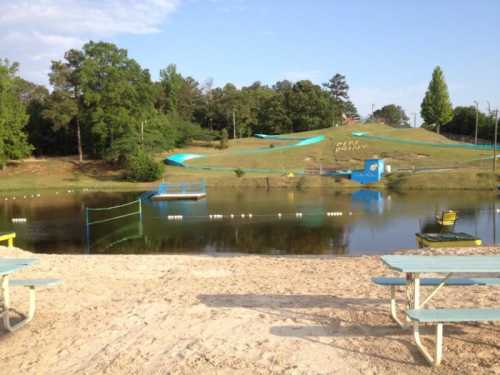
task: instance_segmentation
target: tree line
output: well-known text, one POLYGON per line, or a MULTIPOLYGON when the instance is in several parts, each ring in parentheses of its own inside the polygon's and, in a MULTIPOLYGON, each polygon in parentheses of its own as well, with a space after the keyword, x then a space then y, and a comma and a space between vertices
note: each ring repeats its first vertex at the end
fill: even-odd
POLYGON ((423 127, 435 131, 439 134, 442 131, 451 134, 466 136, 472 138, 476 138, 476 121, 477 123, 477 137, 489 142, 494 142, 495 114, 490 108, 487 113, 481 112, 477 106, 458 106, 453 108, 442 69, 438 65, 434 70, 426 93, 421 105, 421 115, 424 120, 423 127))
POLYGON ((319 129, 342 124, 347 118, 360 119, 356 108, 349 98, 349 87, 344 76, 337 74, 321 86, 306 80, 294 82, 283 80, 269 86, 256 82, 248 86, 239 88, 230 83, 222 87, 214 87, 211 79, 202 84, 191 77, 182 75, 173 64, 160 71, 160 79, 154 82, 149 72, 128 56, 127 51, 111 43, 90 41, 80 49, 71 49, 64 54, 64 59, 52 62, 49 75, 51 90, 18 77, 18 64, 4 60, 0 62, 0 166, 8 160, 21 158, 31 153, 38 155, 79 155, 79 159, 92 158, 103 159, 120 164, 126 163, 131 156, 167 150, 185 145, 193 140, 219 140, 224 132, 229 138, 249 136, 259 132, 275 134, 319 129))

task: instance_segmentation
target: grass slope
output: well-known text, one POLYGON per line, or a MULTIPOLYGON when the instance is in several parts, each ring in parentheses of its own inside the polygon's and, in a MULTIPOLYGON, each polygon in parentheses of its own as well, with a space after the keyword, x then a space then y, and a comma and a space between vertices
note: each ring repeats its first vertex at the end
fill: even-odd
MULTIPOLYGON (((220 150, 210 145, 197 145, 158 155, 158 161, 175 152, 200 153, 209 154, 207 158, 191 160, 188 164, 200 168, 207 166, 225 168, 225 170, 213 170, 167 167, 164 178, 170 181, 181 181, 205 178, 208 186, 291 187, 359 188, 358 184, 350 180, 314 177, 287 178, 284 171, 301 171, 308 166, 331 166, 341 169, 359 169, 363 167, 363 160, 371 158, 383 158, 396 171, 378 186, 400 189, 478 189, 493 190, 499 184, 498 177, 491 173, 491 159, 480 162, 467 162, 471 160, 490 157, 492 152, 454 148, 441 148, 422 145, 411 145, 352 137, 352 131, 365 131, 375 135, 437 143, 457 143, 424 129, 396 129, 380 124, 361 124, 340 128, 292 134, 295 138, 323 134, 328 139, 323 142, 299 148, 279 149, 290 142, 263 140, 252 138, 230 140, 228 149, 220 150), (277 174, 263 173, 248 173, 242 178, 235 177, 235 168, 258 168, 279 170, 277 174), (407 173, 415 168, 445 168, 459 166, 460 170, 441 171, 437 173, 407 173), (260 148, 271 152, 248 155, 239 154, 260 148)), ((50 188, 62 189, 84 188, 107 189, 149 189, 157 184, 143 184, 121 181, 122 172, 101 161, 86 161, 81 165, 72 157, 59 158, 31 159, 12 164, 0 173, 0 190, 26 190, 50 188)))

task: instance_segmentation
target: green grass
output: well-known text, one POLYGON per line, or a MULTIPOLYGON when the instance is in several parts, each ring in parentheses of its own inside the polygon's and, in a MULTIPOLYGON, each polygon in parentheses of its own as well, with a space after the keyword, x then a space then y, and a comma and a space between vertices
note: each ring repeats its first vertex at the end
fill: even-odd
MULTIPOLYGON (((491 160, 471 161, 491 157, 490 151, 455 148, 443 148, 420 145, 403 144, 389 141, 369 140, 352 136, 352 131, 364 131, 374 135, 444 144, 458 143, 424 129, 397 129, 379 124, 361 124, 352 126, 293 134, 296 138, 322 134, 326 136, 326 141, 308 146, 297 148, 279 149, 285 142, 248 138, 229 141, 229 148, 224 150, 202 145, 197 145, 158 155, 157 160, 163 160, 167 155, 177 152, 209 154, 207 158, 191 160, 188 164, 194 167, 210 166, 225 169, 219 170, 193 169, 167 166, 163 178, 170 181, 189 181, 204 178, 210 187, 297 187, 359 188, 358 184, 352 181, 315 177, 287 177, 285 171, 303 171, 307 166, 331 166, 340 169, 362 169, 364 159, 381 158, 396 171, 377 186, 403 190, 443 188, 448 189, 495 189, 500 182, 491 172, 491 160), (274 169, 278 173, 247 173, 242 177, 237 177, 233 171, 238 168, 274 169), (410 173, 416 168, 456 168, 432 173, 410 173), (260 148, 271 152, 242 155, 238 153, 260 148), (348 146, 355 144, 359 149, 340 148, 344 143, 348 146)), ((27 161, 13 165, 0 172, 1 190, 59 188, 84 188, 129 190, 134 189, 149 189, 158 183, 134 183, 121 180, 121 172, 100 161, 86 161, 82 167, 71 157, 27 161)))
MULTIPOLYGON (((371 158, 385 158, 387 163, 396 168, 446 167, 462 165, 474 159, 486 158, 492 154, 488 151, 432 147, 425 145, 410 145, 387 141, 369 140, 351 136, 352 131, 367 131, 373 135, 389 136, 396 138, 439 143, 456 143, 441 136, 423 129, 396 129, 380 124, 348 126, 342 128, 294 134, 300 136, 323 134, 327 137, 326 141, 306 147, 281 150, 279 148, 269 149, 273 152, 250 155, 238 155, 239 151, 248 150, 248 143, 256 144, 255 139, 247 139, 231 141, 228 149, 210 154, 208 158, 192 160, 188 164, 194 166, 209 166, 229 168, 268 168, 282 170, 302 170, 308 165, 312 166, 321 164, 334 166, 340 169, 351 168, 362 168, 363 160, 371 158), (345 141, 348 150, 342 147, 345 141), (354 145, 356 149, 348 149, 354 145)), ((262 148, 268 147, 273 141, 262 140, 257 143, 262 148)), ((477 161, 469 164, 476 165, 477 161)), ((184 152, 191 152, 188 148, 184 152)))

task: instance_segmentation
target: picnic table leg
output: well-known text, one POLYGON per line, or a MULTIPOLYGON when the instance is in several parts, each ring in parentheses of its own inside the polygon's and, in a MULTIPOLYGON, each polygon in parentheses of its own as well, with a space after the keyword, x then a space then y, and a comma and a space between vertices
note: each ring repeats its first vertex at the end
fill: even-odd
POLYGON ((391 285, 391 292, 390 307, 390 311, 391 317, 400 327, 404 329, 408 327, 408 324, 403 322, 398 318, 397 313, 396 292, 396 287, 395 285, 391 285))
MULTIPOLYGON (((443 323, 437 323, 436 328, 435 359, 430 355, 424 346, 421 340, 419 328, 419 322, 414 321, 413 324, 413 329, 414 337, 417 347, 428 363, 435 367, 439 365, 442 359, 443 329, 443 323)), ((412 305, 413 309, 421 309, 420 300, 420 276, 417 272, 410 275, 413 285, 413 301, 412 305)))
POLYGON ((34 286, 29 287, 29 310, 27 316, 22 320, 15 324, 11 324, 9 315, 10 307, 9 277, 7 275, 2 277, 2 285, 1 283, 4 309, 2 313, 3 317, 3 322, 4 326, 8 331, 13 332, 18 329, 22 327, 32 320, 34 316, 36 307, 36 292, 34 286))
POLYGON ((11 248, 15 245, 14 244, 13 238, 9 238, 8 241, 8 247, 11 248))

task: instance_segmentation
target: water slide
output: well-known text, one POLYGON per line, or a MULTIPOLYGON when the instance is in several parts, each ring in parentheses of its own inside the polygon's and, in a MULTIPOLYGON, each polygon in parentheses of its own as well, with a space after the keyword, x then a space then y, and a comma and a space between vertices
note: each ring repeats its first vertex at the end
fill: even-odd
MULTIPOLYGON (((265 153, 269 153, 306 146, 322 142, 327 138, 323 135, 308 137, 296 137, 275 135, 257 134, 254 136, 261 139, 285 141, 290 141, 293 143, 272 147, 260 148, 249 150, 230 151, 224 154, 226 155, 253 155, 265 153)), ((221 167, 205 165, 195 165, 197 166, 186 164, 190 160, 204 158, 208 158, 212 156, 220 156, 220 154, 212 154, 177 153, 169 156, 165 159, 165 163, 169 165, 194 169, 215 170, 233 170, 240 167, 239 166, 229 167, 221 167)), ((265 173, 283 173, 283 169, 253 168, 241 168, 244 172, 265 173)))

